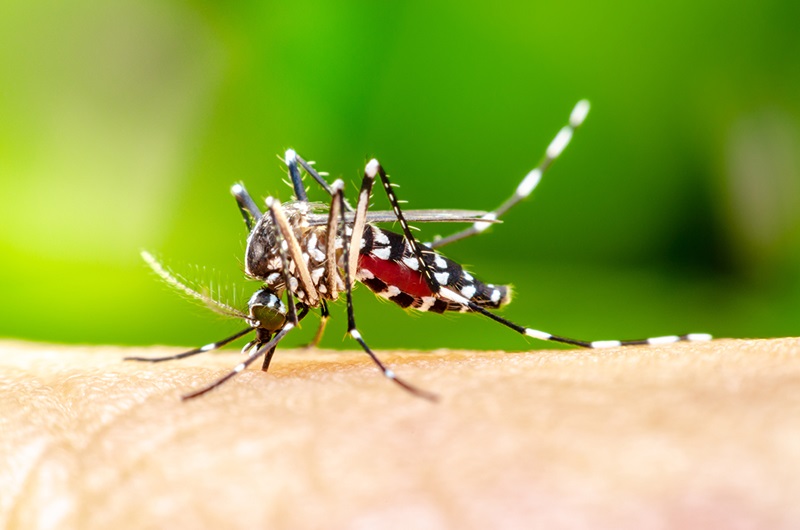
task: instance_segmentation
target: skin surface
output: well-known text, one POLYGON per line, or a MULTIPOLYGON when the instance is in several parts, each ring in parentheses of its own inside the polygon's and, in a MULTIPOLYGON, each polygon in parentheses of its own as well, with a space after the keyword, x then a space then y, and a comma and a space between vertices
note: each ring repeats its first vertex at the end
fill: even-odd
POLYGON ((0 528, 577 528, 798 528, 800 518, 800 339, 770 340, 730 340, 593 351, 379 353, 399 375, 442 396, 436 404, 410 396, 383 378, 362 352, 279 351, 268 375, 251 368, 212 393, 184 404, 178 396, 212 380, 241 360, 237 353, 210 354, 156 365, 120 361, 126 355, 161 355, 181 350, 160 348, 69 347, 8 342, 0 344, 0 528))

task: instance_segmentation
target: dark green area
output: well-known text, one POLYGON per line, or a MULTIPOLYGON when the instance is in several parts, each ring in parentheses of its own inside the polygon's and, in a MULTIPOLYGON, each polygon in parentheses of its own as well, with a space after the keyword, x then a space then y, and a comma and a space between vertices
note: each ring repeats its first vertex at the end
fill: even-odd
MULTIPOLYGON (((215 340, 241 327, 181 298, 160 283, 139 258, 141 248, 156 252, 178 271, 214 285, 236 285, 240 304, 257 288, 241 277, 244 228, 228 189, 241 180, 255 196, 290 197, 280 156, 289 146, 348 184, 352 196, 367 158, 378 156, 412 208, 493 208, 511 194, 524 174, 534 166, 578 99, 588 98, 594 106, 583 128, 531 197, 488 233, 445 250, 486 282, 514 284, 514 302, 502 313, 524 325, 585 339, 626 338, 700 330, 719 336, 797 336, 800 324, 800 4, 792 1, 604 3, 569 2, 457 3, 124 1, 112 3, 84 0, 63 4, 11 1, 0 7, 0 285, 0 336, 60 342, 195 345, 215 340)), ((356 295, 361 333, 376 347, 523 349, 542 347, 477 316, 406 314, 360 287, 356 295)), ((343 304, 336 304, 324 346, 346 348, 343 304)), ((313 316, 287 343, 308 342, 317 323, 313 316)), ((424 227, 428 238, 447 227, 424 227)))

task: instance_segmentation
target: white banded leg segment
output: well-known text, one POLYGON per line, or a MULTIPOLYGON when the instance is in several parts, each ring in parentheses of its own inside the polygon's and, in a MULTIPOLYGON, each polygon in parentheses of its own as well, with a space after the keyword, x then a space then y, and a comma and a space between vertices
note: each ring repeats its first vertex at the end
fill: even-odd
POLYGON ((542 176, 542 172, 538 167, 528 173, 521 183, 519 185, 516 191, 516 195, 521 199, 527 198, 536 187, 540 181, 542 176))
POLYGON ((667 336, 651 338, 647 339, 648 345, 659 345, 668 344, 680 341, 680 337, 676 335, 667 336))
POLYGON ((446 288, 442 288, 441 293, 442 297, 460 303, 465 303, 473 311, 481 314, 519 333, 536 339, 555 342, 593 349, 601 349, 626 346, 647 345, 660 345, 686 341, 704 341, 711 340, 711 335, 705 334, 694 334, 666 336, 647 339, 586 341, 555 335, 542 331, 524 327, 514 323, 496 314, 491 312, 469 300, 464 299, 446 288))
POLYGON ((400 202, 393 190, 393 186, 387 174, 377 160, 373 159, 370 164, 374 163, 373 168, 379 176, 395 216, 401 227, 405 239, 412 250, 414 256, 417 260, 424 279, 430 289, 434 293, 438 293, 440 288, 440 283, 446 283, 446 279, 443 281, 435 276, 428 265, 425 261, 423 255, 423 251, 412 233, 407 221, 402 213, 400 206, 400 202))
POLYGON ((377 356, 366 343, 358 330, 353 327, 348 332, 361 346, 381 371, 386 378, 394 382, 407 391, 416 396, 432 401, 438 401, 438 395, 423 390, 409 383, 397 376, 395 372, 384 365, 382 361, 377 356))
POLYGON ((152 358, 144 357, 125 357, 124 360, 129 360, 143 362, 150 362, 154 363, 172 360, 176 360, 218 349, 255 330, 255 327, 249 327, 229 337, 217 342, 207 344, 201 347, 178 354, 170 356, 152 358))
POLYGON ((281 329, 270 341, 263 345, 253 352, 242 362, 238 364, 228 373, 207 386, 188 394, 182 396, 182 400, 189 400, 200 396, 214 389, 223 384, 244 370, 257 359, 271 351, 285 336, 289 331, 295 327, 292 322, 287 322, 281 329))
POLYGON ((671 344, 679 342, 695 342, 712 340, 713 337, 709 334, 697 333, 682 335, 673 335, 649 338, 638 340, 612 340, 594 341, 590 343, 590 347, 594 349, 598 349, 619 347, 641 345, 649 345, 651 346, 671 344))
MULTIPOLYGON (((353 237, 349 241, 345 240, 343 247, 343 255, 348 323, 348 332, 352 338, 356 340, 365 352, 382 372, 384 376, 415 396, 434 401, 438 399, 436 395, 420 389, 406 382, 386 367, 366 343, 357 328, 355 319, 352 292, 352 284, 357 268, 357 263, 361 240, 363 238, 364 226, 371 188, 376 173, 382 170, 376 160, 372 159, 367 165, 362 183, 361 195, 357 204, 355 220, 353 227, 353 237)), ((344 193, 340 191, 334 195, 334 201, 339 201, 340 224, 335 233, 346 234, 347 221, 345 216, 344 199, 344 193)))
POLYGON ((551 340, 552 334, 537 330, 529 328, 525 328, 525 335, 537 339, 547 341, 551 340))
MULTIPOLYGON (((483 216, 484 221, 478 221, 473 224, 472 229, 477 233, 482 232, 490 227, 494 223, 490 222, 497 219, 497 215, 493 213, 488 213, 483 216)), ((440 244, 436 246, 441 246, 440 244)))
POLYGON ((570 115, 569 124, 573 129, 577 129, 583 122, 588 114, 590 110, 590 101, 583 99, 578 102, 573 109, 570 115))
POLYGON ((590 343, 589 347, 595 349, 603 349, 616 347, 620 347, 622 344, 622 342, 618 340, 602 340, 600 341, 594 341, 590 343))
MULTIPOLYGON (((583 122, 588 114, 590 107, 589 101, 581 100, 575 106, 571 112, 568 124, 561 128, 546 149, 544 158, 539 165, 528 173, 517 186, 513 195, 492 212, 484 216, 485 219, 496 220, 519 202, 528 197, 538 185, 544 174, 553 162, 560 156, 570 143, 575 131, 583 122)), ((433 248, 438 248, 462 239, 476 235, 484 231, 491 225, 487 222, 477 221, 470 227, 446 237, 435 240, 429 246, 433 248)))
POLYGON ((571 140, 573 133, 573 129, 570 125, 563 127, 549 145, 546 151, 546 156, 551 159, 557 158, 567 146, 571 140))

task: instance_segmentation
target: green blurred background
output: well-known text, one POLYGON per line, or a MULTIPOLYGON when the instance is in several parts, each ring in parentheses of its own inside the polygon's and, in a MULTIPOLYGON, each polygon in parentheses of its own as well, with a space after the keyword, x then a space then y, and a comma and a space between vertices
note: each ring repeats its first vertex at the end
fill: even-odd
MULTIPOLYGON (((159 281, 138 257, 141 249, 153 250, 180 272, 239 290, 238 303, 255 289, 241 274, 245 232, 228 187, 239 180, 257 197, 290 195, 278 156, 290 146, 351 186, 357 183, 367 157, 379 156, 412 208, 494 208, 512 192, 523 175, 534 166, 578 99, 589 98, 594 106, 582 130, 533 195, 488 233, 445 249, 487 282, 514 284, 515 300, 502 314, 518 322, 554 333, 588 339, 625 338, 701 330, 720 336, 783 336, 800 334, 800 5, 793 1, 553 2, 491 4, 483 2, 225 2, 146 0, 47 2, 10 0, 0 5, 0 289, 0 336, 59 342, 200 345, 242 327, 184 300, 159 281)), ((362 286, 355 295, 361 331, 374 347, 524 349, 552 346, 530 341, 474 315, 413 315, 377 298, 362 286)), ((346 321, 339 303, 323 346, 354 348, 344 337, 346 321)), ((287 343, 307 343, 317 324, 313 316, 287 343)), ((423 238, 442 230, 425 226, 423 238)))

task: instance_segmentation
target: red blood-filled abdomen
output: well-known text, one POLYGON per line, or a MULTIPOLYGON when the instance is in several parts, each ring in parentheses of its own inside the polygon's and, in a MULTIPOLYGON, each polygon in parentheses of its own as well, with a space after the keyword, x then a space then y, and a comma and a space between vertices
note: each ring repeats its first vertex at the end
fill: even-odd
POLYGON ((359 256, 359 268, 369 271, 373 276, 389 286, 395 286, 403 292, 416 297, 427 297, 433 294, 419 271, 413 270, 401 263, 389 260, 380 259, 368 254, 363 254, 359 256))

